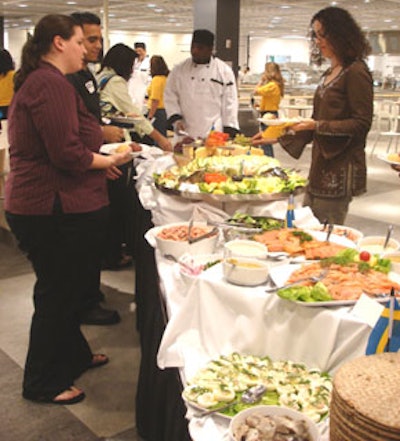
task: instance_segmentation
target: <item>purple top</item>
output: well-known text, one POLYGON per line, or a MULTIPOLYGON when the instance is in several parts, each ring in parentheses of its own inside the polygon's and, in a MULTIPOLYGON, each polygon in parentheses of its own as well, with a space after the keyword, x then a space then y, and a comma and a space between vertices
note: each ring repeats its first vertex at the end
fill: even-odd
POLYGON ((102 142, 102 132, 98 122, 93 115, 89 113, 75 89, 61 72, 51 64, 41 62, 38 69, 32 72, 15 95, 10 107, 8 118, 8 133, 10 148, 10 173, 6 182, 5 199, 5 209, 13 214, 32 215, 51 215, 56 194, 59 194, 64 213, 83 213, 96 210, 108 204, 105 170, 89 170, 93 157, 92 152, 98 152, 102 142))

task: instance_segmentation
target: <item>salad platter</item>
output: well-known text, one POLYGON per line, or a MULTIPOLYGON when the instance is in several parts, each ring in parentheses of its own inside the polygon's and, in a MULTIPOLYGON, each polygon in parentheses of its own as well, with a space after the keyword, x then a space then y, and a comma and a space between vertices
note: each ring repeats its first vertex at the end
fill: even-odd
POLYGON ((154 175, 154 182, 157 189, 168 194, 177 195, 184 198, 194 200, 213 200, 221 202, 240 201, 271 201, 285 199, 292 194, 298 194, 304 191, 306 179, 293 170, 281 168, 278 160, 266 156, 250 155, 227 156, 229 157, 214 156, 194 159, 183 167, 174 166, 161 173, 154 175))

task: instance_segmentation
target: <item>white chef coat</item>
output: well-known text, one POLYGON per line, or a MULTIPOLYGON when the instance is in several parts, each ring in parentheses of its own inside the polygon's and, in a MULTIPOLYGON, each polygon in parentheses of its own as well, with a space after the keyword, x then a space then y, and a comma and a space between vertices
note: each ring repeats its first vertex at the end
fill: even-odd
POLYGON ((168 77, 164 95, 164 102, 168 118, 174 115, 182 116, 186 131, 194 138, 200 137, 205 138, 211 129, 222 131, 225 125, 239 130, 238 117, 238 102, 236 82, 232 69, 224 62, 218 58, 212 57, 209 64, 195 64, 190 57, 173 68, 168 77))
POLYGON ((145 99, 147 88, 151 81, 150 70, 150 59, 147 55, 141 62, 138 58, 135 59, 133 67, 132 74, 129 80, 128 85, 129 93, 133 101, 140 107, 142 112, 145 108, 145 99))

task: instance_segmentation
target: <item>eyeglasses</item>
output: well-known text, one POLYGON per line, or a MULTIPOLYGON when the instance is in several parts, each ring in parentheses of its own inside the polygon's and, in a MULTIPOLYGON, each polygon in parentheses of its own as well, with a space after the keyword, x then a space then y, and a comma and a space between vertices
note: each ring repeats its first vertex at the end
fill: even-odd
POLYGON ((326 34, 319 31, 316 31, 312 30, 310 34, 311 38, 312 39, 314 40, 319 39, 317 40, 325 39, 327 35, 326 34))

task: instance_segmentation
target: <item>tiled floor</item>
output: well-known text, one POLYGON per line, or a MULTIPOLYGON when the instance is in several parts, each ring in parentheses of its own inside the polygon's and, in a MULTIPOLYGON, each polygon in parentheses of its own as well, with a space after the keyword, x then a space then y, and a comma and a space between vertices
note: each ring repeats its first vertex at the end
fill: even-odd
MULTIPOLYGON (((110 355, 112 363, 95 371, 88 372, 77 383, 86 390, 87 398, 82 403, 68 407, 34 404, 21 399, 21 381, 32 305, 31 300, 32 285, 34 280, 29 266, 23 257, 13 248, 0 243, 0 387, 2 398, 0 410, 0 440, 9 441, 95 441, 99 440, 118 441, 139 441, 135 426, 135 391, 140 353, 135 325, 135 316, 133 299, 134 273, 132 269, 116 272, 104 272, 102 276, 103 289, 107 298, 107 306, 118 309, 122 317, 121 324, 107 327, 85 326, 84 331, 93 349, 110 355)), ((368 157, 368 193, 353 201, 346 224, 361 230, 366 234, 385 234, 389 222, 395 226, 394 237, 400 239, 400 179, 397 174, 381 161, 374 157, 368 157)), ((276 155, 285 164, 290 164, 306 172, 309 162, 309 149, 299 161, 294 161, 275 146, 276 155)), ((379 147, 383 153, 386 146, 382 143, 379 147)))

